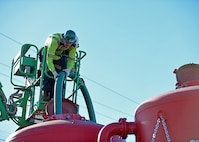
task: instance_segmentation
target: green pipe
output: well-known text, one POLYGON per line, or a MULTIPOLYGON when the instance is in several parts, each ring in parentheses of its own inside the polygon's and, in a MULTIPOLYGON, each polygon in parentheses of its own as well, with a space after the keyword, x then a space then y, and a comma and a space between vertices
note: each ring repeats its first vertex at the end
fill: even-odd
POLYGON ((55 85, 56 89, 55 87, 54 98, 54 114, 62 114, 62 93, 64 80, 66 75, 65 72, 61 71, 59 74, 59 75, 55 82, 55 85))
POLYGON ((91 98, 90 97, 89 93, 86 86, 85 85, 82 79, 78 80, 80 81, 81 85, 80 89, 84 97, 87 107, 90 120, 96 123, 96 119, 94 110, 91 98))

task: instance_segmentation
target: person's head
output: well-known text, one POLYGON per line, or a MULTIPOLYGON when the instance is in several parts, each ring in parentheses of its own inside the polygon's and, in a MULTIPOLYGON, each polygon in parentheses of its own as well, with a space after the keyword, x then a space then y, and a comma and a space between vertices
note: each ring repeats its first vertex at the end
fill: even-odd
POLYGON ((76 43, 77 39, 77 37, 74 31, 70 30, 66 31, 66 33, 62 35, 63 40, 64 44, 65 47, 69 47, 74 44, 76 43))

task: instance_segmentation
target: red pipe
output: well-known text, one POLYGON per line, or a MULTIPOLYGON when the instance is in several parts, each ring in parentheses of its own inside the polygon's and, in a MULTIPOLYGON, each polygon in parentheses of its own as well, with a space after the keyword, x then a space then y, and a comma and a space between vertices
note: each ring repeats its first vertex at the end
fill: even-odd
POLYGON ((101 128, 101 129, 98 134, 98 140, 96 141, 101 142, 110 142, 110 138, 115 135, 118 135, 122 137, 122 139, 126 139, 128 134, 135 134, 135 128, 136 130, 135 122, 126 122, 126 118, 121 118, 118 123, 112 123, 105 126, 101 128))

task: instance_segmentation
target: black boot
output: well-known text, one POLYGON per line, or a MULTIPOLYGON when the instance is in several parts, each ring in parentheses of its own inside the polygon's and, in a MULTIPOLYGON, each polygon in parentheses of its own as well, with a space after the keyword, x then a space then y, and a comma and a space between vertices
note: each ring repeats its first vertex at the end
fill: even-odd
POLYGON ((46 91, 43 91, 42 98, 43 101, 50 101, 51 97, 51 93, 46 91))

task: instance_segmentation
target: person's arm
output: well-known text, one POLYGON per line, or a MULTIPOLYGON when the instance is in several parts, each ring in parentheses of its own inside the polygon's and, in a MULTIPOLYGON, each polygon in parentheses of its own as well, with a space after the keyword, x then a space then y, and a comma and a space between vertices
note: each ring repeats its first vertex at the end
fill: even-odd
POLYGON ((58 45, 57 41, 52 38, 49 38, 47 43, 45 44, 48 46, 47 51, 46 59, 47 65, 50 71, 53 72, 55 71, 55 66, 54 68, 53 60, 55 57, 56 56, 55 53, 58 46, 58 45))

